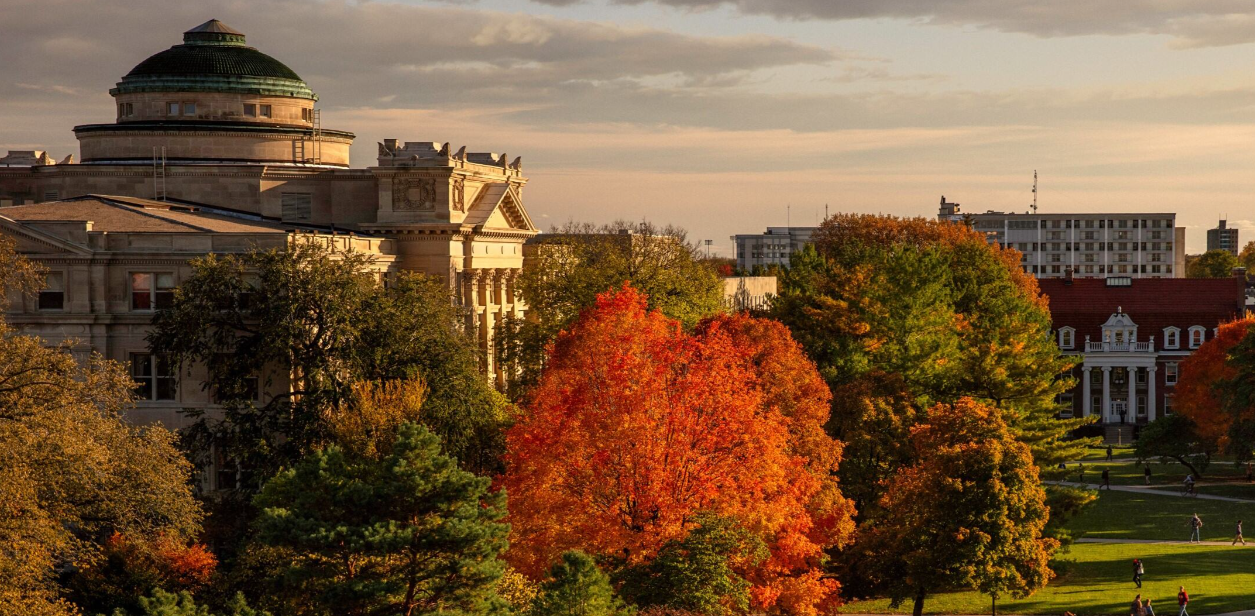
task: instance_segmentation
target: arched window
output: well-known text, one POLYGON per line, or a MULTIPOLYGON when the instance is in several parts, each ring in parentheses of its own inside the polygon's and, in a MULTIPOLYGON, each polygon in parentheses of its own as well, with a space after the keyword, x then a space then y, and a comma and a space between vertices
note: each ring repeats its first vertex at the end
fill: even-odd
POLYGON ((1074 348, 1075 340, 1075 332, 1074 328, 1068 327, 1059 328, 1058 337, 1058 342, 1061 349, 1069 350, 1074 348))
POLYGON ((1175 327, 1169 327, 1164 329, 1164 349, 1175 349, 1179 348, 1180 342, 1180 329, 1175 327))
POLYGON ((1191 349, 1195 349, 1202 345, 1205 339, 1205 329, 1201 326, 1193 326, 1189 328, 1189 345, 1191 349))

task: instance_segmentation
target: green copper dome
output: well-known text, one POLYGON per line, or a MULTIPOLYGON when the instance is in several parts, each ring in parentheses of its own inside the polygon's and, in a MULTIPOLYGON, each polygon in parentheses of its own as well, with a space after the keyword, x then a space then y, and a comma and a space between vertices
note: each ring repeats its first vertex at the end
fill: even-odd
POLYGON ((136 92, 151 92, 200 91, 299 97, 316 100, 316 96, 296 73, 279 61, 245 44, 245 36, 214 19, 184 33, 184 43, 153 55, 136 66, 109 92, 113 95, 136 92))

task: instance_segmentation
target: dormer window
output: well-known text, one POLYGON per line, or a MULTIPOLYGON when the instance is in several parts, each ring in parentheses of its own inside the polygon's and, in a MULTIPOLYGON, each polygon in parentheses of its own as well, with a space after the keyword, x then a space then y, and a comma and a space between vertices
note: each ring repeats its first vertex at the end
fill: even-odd
POLYGON ((1201 326, 1192 326, 1189 330, 1189 345, 1191 349, 1197 349, 1202 345, 1205 339, 1205 328, 1201 326))
POLYGON ((1062 349, 1069 350, 1074 348, 1075 330, 1070 327, 1065 327, 1060 329, 1059 330, 1058 335, 1059 347, 1062 349))
POLYGON ((1137 338, 1137 326, 1127 314, 1123 313, 1122 308, 1118 308, 1102 326, 1103 333, 1102 338, 1107 345, 1123 346, 1134 343, 1137 338))
POLYGON ((1177 349, 1180 345, 1180 329, 1175 327, 1169 327, 1164 329, 1164 349, 1177 349))

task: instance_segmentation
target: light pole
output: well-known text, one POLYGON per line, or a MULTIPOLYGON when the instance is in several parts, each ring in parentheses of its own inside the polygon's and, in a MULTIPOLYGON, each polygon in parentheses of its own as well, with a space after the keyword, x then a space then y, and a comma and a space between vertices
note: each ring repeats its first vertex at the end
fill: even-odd
POLYGON ((704 243, 706 247, 707 259, 709 259, 711 255, 710 253, 711 249, 711 245, 713 244, 713 240, 709 239, 705 239, 704 243))

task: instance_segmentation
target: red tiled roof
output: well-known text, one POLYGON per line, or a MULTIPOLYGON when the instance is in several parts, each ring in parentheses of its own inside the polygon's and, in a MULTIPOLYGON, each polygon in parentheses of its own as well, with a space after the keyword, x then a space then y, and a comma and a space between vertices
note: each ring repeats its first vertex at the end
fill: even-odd
POLYGON ((1207 329, 1206 340, 1213 336, 1212 330, 1220 324, 1242 315, 1245 309, 1245 281, 1237 276, 1220 279, 1153 278, 1132 279, 1130 286, 1107 286, 1107 280, 1094 278, 1075 278, 1070 284, 1063 279, 1042 279, 1038 281, 1041 292, 1048 297, 1054 329, 1071 326, 1076 330, 1076 340, 1078 348, 1088 335, 1091 341, 1101 341, 1101 327, 1113 313, 1122 309, 1137 326, 1138 341, 1145 341, 1154 335, 1157 348, 1161 348, 1165 328, 1175 326, 1181 330, 1181 344, 1184 349, 1188 327, 1200 325, 1207 329))

